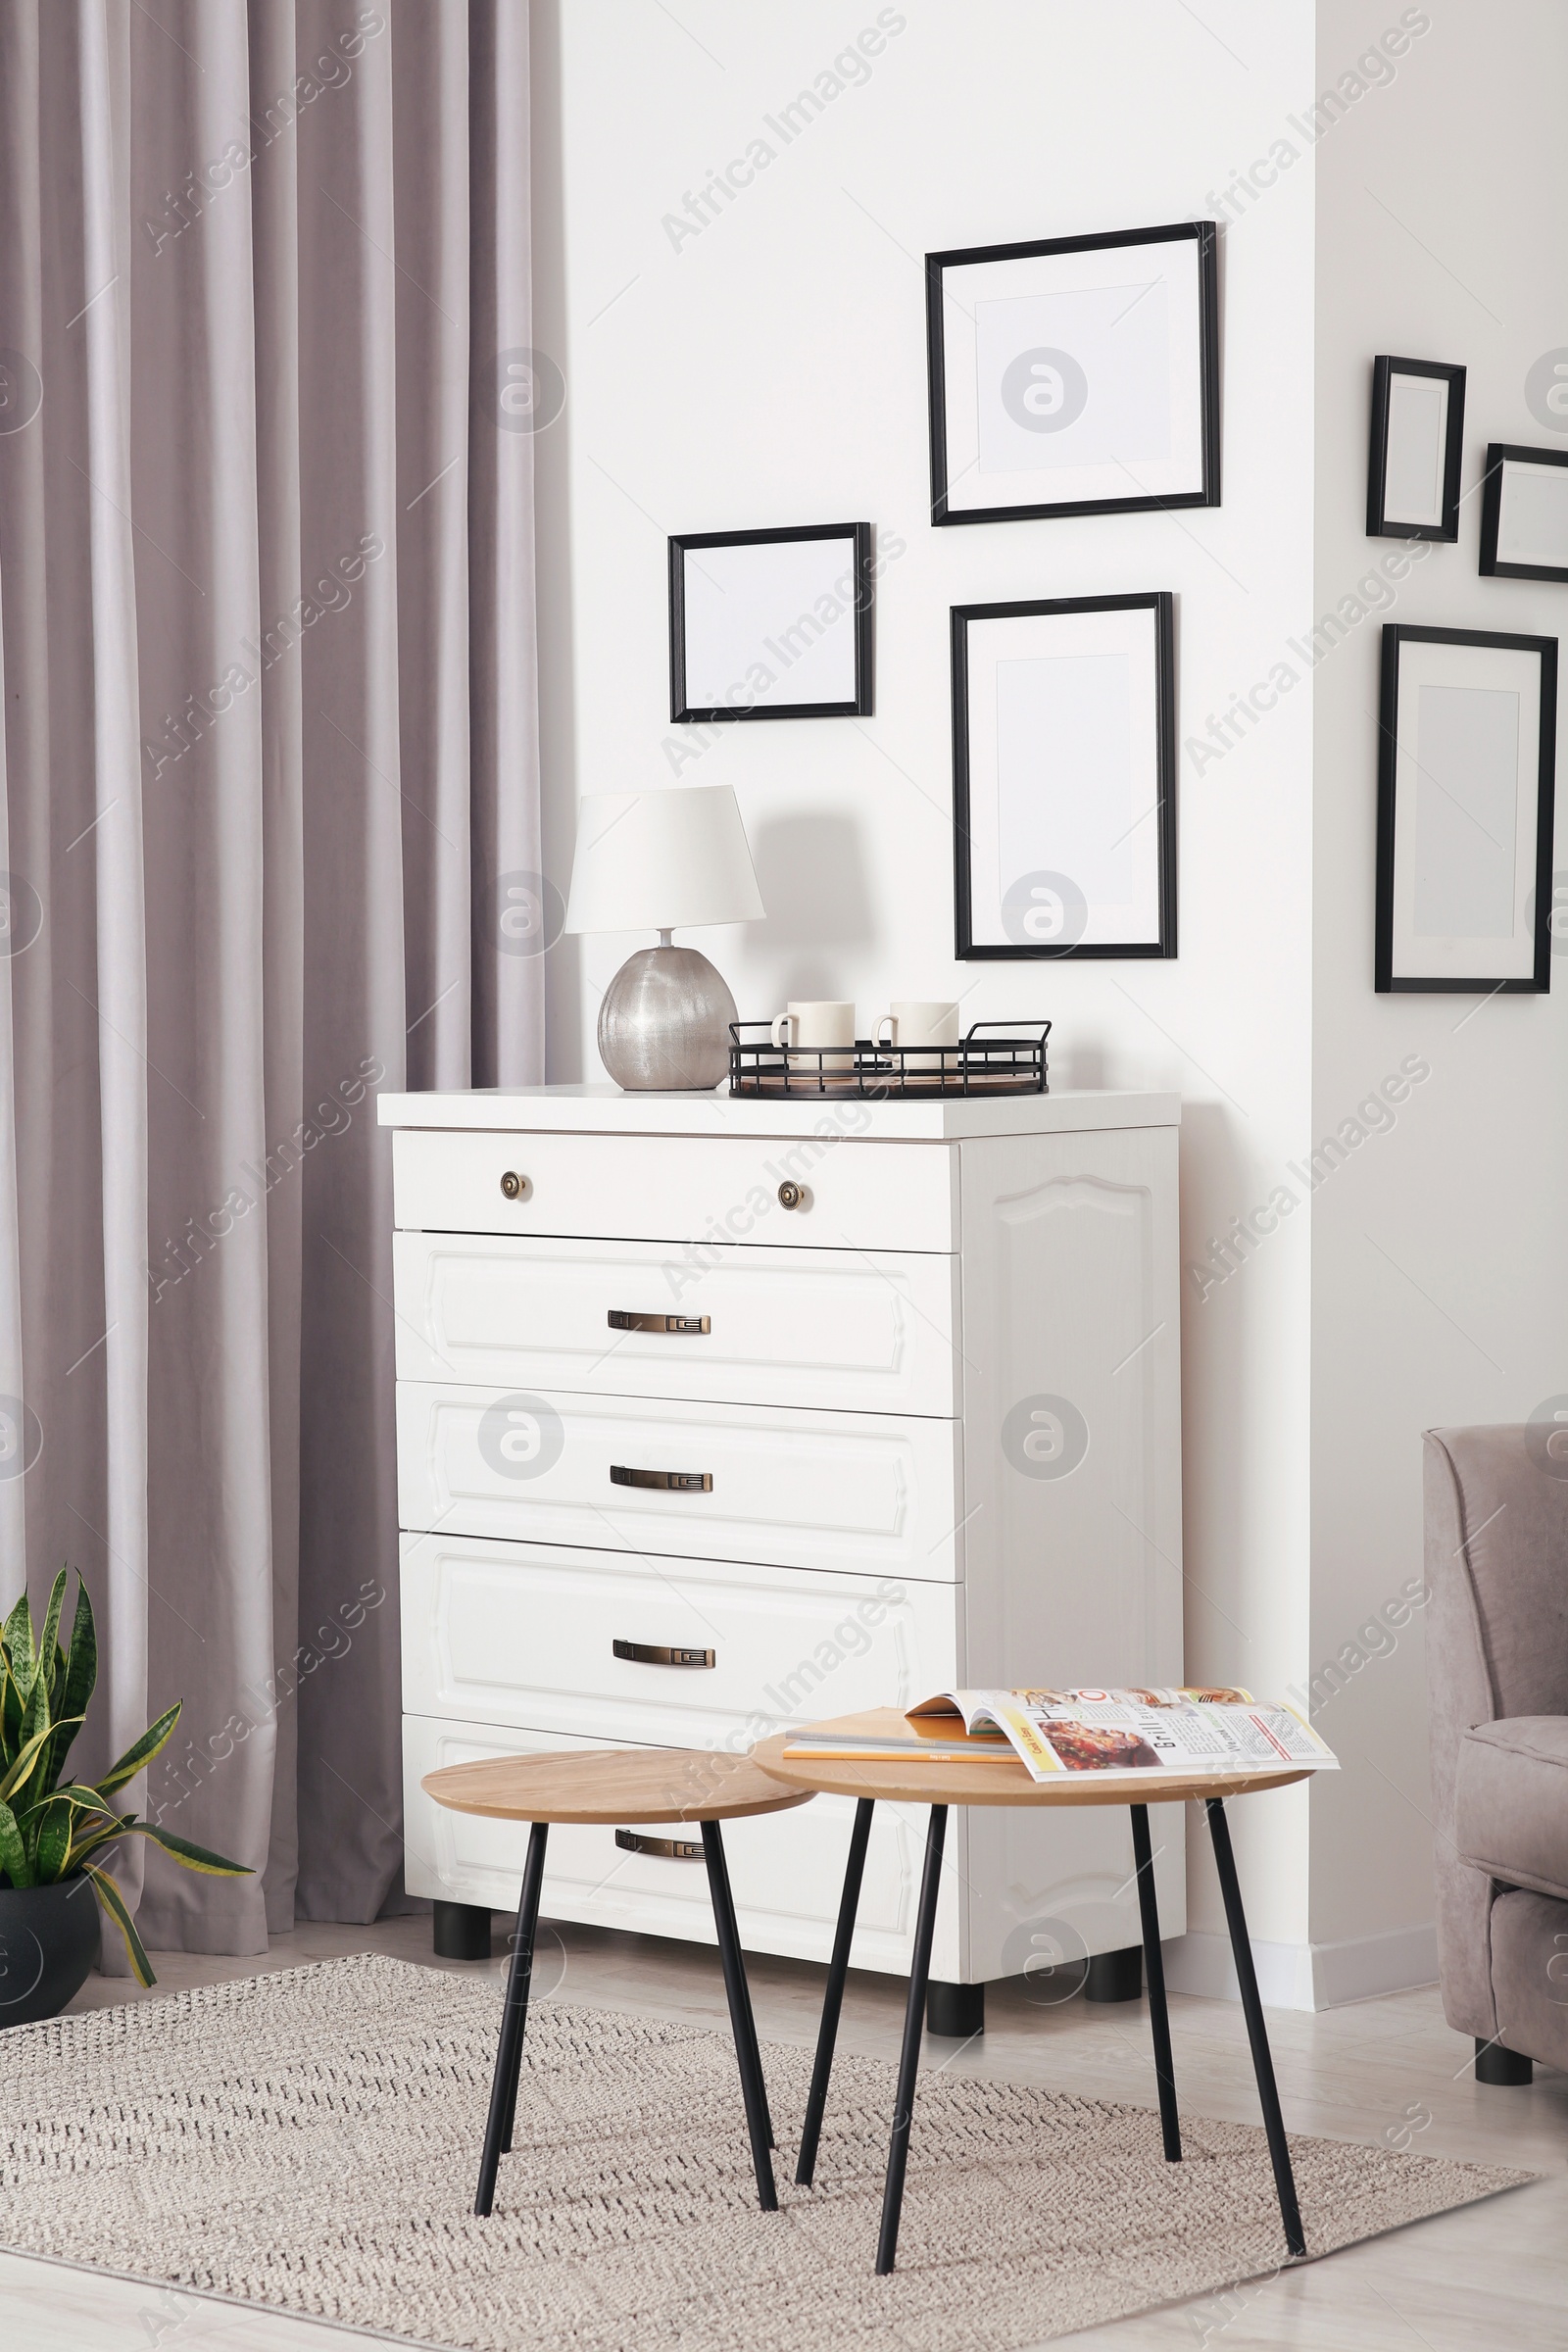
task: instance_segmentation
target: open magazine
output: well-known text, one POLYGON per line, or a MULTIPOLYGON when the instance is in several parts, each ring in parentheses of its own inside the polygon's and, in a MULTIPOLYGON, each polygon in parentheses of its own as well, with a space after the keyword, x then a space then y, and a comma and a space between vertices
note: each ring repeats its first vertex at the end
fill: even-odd
POLYGON ((901 1727, 885 1729, 872 1719, 807 1728, 786 1738, 786 1756, 896 1762, 930 1760, 946 1763, 1006 1756, 1009 1746, 1038 1783, 1062 1773, 1091 1771, 1137 1785, 1163 1771, 1187 1777, 1215 1773, 1338 1768, 1338 1760, 1301 1714, 1283 1702, 1257 1701, 1245 1690, 1230 1688, 955 1690, 937 1694, 907 1711, 901 1727))

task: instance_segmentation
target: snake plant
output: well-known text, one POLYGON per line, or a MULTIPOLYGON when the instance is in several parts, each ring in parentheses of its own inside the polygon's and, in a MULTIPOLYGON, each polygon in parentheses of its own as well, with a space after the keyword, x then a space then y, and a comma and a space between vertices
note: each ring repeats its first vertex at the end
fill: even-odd
POLYGON ((29 1603, 24 1593, 0 1630, 0 1887, 31 1888, 85 1875, 124 1940, 133 1972, 144 1987, 156 1981, 124 1897, 106 1865, 113 1848, 126 1836, 147 1836, 184 1867, 219 1876, 252 1875, 248 1870, 129 1813, 119 1813, 111 1800, 158 1756, 173 1733, 181 1703, 170 1707, 94 1785, 61 1781, 61 1772, 96 1686, 97 1646, 92 1606, 79 1575, 69 1649, 60 1647, 59 1632, 69 1571, 63 1567, 52 1588, 42 1629, 36 1641, 29 1603))

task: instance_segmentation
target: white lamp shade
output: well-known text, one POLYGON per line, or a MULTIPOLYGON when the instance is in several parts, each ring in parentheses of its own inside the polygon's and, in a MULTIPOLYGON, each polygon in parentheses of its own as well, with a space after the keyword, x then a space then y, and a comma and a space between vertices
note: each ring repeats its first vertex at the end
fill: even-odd
POLYGON ((692 786, 585 797, 580 805, 574 862, 565 928, 570 933, 702 927, 760 919, 764 912, 734 791, 726 786, 692 786))

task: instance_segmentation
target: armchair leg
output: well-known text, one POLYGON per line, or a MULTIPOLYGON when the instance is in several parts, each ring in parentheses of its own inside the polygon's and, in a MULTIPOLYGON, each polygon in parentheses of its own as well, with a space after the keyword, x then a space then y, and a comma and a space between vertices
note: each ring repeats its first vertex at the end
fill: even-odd
POLYGON ((1475 2044, 1475 2078, 1477 2082, 1492 2086, 1509 2087, 1528 2086, 1533 2081, 1533 2060, 1503 2047, 1495 2038, 1485 2041, 1477 2037, 1475 2044))

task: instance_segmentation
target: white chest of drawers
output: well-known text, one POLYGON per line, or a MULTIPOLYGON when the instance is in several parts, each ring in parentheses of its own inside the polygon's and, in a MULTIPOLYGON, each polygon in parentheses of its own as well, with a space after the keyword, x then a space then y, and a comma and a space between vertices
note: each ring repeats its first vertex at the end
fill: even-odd
MULTIPOLYGON (((935 1103, 771 1103, 579 1087, 381 1098, 393 1138, 408 1887, 441 1901, 513 1908, 526 1833, 432 1807, 418 1783, 435 1766, 530 1748, 633 1743, 742 1748, 778 1728, 960 1685, 1181 1681, 1177 1099, 1108 1092, 935 1103)), ((1127 1814, 1110 1806, 1054 1814, 998 1809, 956 1816, 932 1975, 968 1984, 1139 1942, 1127 1814)), ((733 1826, 726 1837, 742 1936, 749 1948, 827 1959, 853 1807, 821 1797, 799 1812, 733 1826)), ((713 1935, 703 1869, 582 1829, 553 1835, 545 1915, 707 1940, 713 1935)), ((856 1965, 903 1972, 912 1934, 923 1821, 879 1807, 853 1957, 856 1965)), ((1156 1874, 1164 1933, 1185 1927, 1181 1817, 1154 1814, 1156 1874)))

